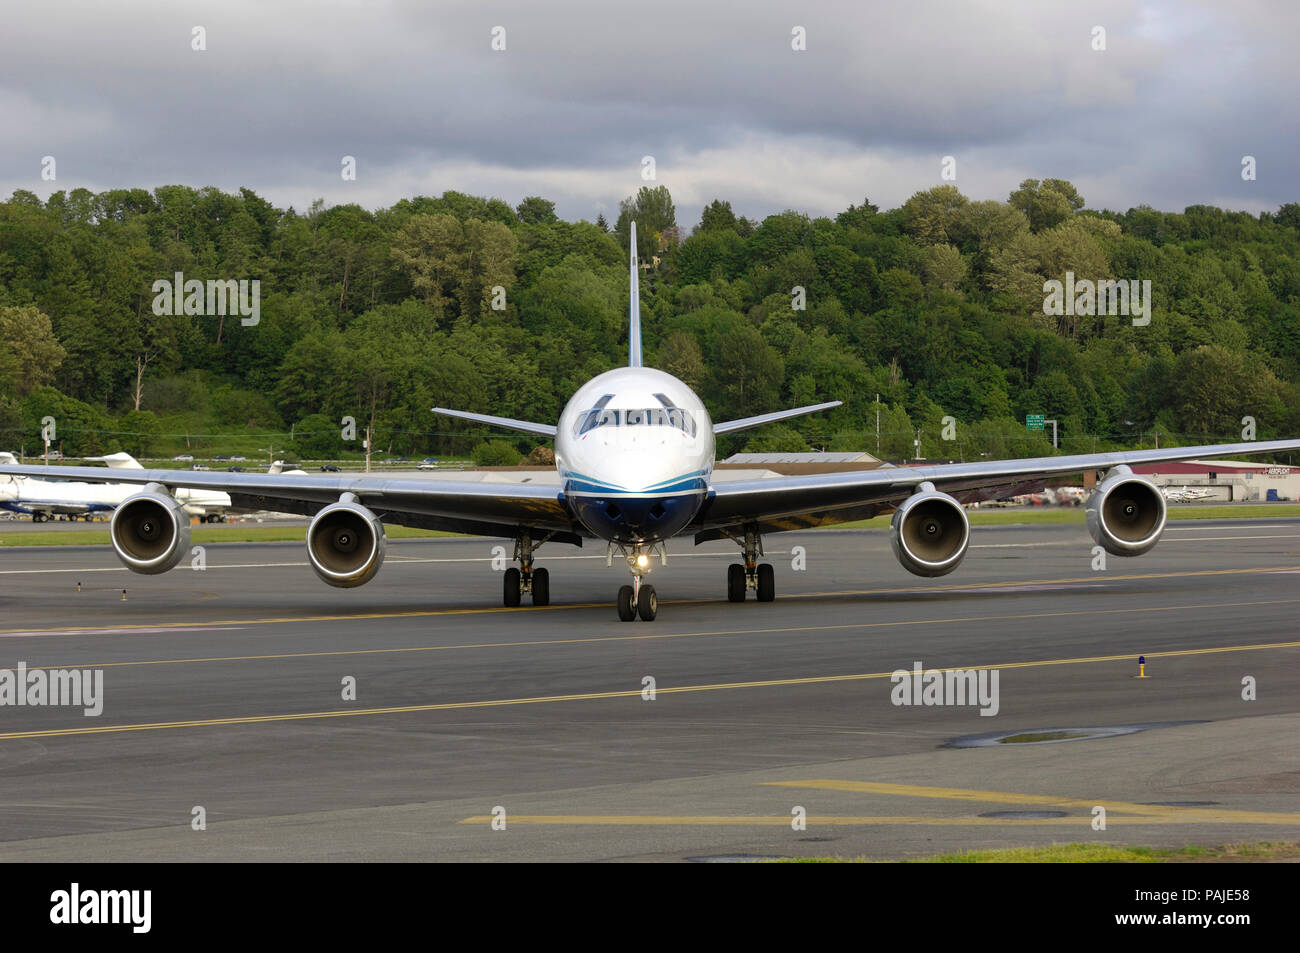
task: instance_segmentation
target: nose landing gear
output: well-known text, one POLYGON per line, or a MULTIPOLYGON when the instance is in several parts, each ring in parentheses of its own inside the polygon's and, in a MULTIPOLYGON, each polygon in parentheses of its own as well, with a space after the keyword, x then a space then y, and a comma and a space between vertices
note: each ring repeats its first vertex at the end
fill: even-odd
MULTIPOLYGON (((639 544, 632 547, 631 552, 623 548, 623 553, 633 577, 633 584, 620 587, 617 599, 617 608, 620 621, 629 622, 634 620, 638 617, 645 622, 653 621, 657 615, 657 595, 653 585, 643 583, 643 577, 650 569, 650 550, 639 544)), ((662 552, 663 561, 666 565, 666 548, 662 552)), ((612 563, 612 545, 608 559, 612 563)))

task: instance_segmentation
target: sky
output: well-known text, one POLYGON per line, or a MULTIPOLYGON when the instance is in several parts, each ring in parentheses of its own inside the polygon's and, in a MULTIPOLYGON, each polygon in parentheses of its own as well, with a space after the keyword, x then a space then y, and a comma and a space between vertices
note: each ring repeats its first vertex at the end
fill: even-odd
POLYGON ((1004 199, 1026 178, 1062 177, 1075 183, 1089 207, 1123 211, 1140 203, 1175 212, 1195 203, 1258 212, 1300 199, 1300 70, 1292 43, 1300 33, 1300 5, 1284 0, 1051 2, 1047 0, 771 0, 443 2, 48 0, 8 7, 0 31, 0 193, 186 185, 252 189, 281 207, 356 203, 371 209, 448 189, 517 202, 530 194, 549 198, 563 219, 616 218, 619 202, 643 185, 667 185, 686 228, 715 197, 754 219, 789 208, 829 216, 864 200, 893 209, 917 191, 951 182, 973 199, 1004 199), (343 179, 344 156, 355 157, 356 179, 343 179), (1255 179, 1241 176, 1245 156, 1254 156, 1255 179), (947 155, 956 178, 942 178, 947 155))

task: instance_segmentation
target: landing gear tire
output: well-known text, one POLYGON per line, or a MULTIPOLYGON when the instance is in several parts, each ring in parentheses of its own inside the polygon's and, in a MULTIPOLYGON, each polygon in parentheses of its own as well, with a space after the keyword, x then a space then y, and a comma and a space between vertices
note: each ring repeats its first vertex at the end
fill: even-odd
POLYGON ((641 620, 646 622, 653 621, 657 614, 657 597, 653 586, 642 585, 637 607, 637 611, 641 620))
POLYGON ((618 614, 620 621, 627 622, 633 621, 636 616, 636 610, 633 606, 633 587, 629 585, 625 585, 619 588, 617 602, 618 614))
POLYGON ((735 603, 744 601, 746 596, 746 581, 744 568, 743 564, 732 564, 728 566, 727 579, 727 595, 729 601, 735 603))
POLYGON ((518 607, 521 602, 520 571, 515 568, 509 568, 504 572, 503 593, 503 602, 506 607, 518 607))
POLYGON ((758 566, 757 573, 757 601, 762 602, 773 602, 775 597, 775 587, 774 570, 771 564, 763 563, 758 566))
POLYGON ((550 601, 549 588, 549 571, 544 568, 535 569, 532 575, 532 602, 535 607, 548 606, 550 601))

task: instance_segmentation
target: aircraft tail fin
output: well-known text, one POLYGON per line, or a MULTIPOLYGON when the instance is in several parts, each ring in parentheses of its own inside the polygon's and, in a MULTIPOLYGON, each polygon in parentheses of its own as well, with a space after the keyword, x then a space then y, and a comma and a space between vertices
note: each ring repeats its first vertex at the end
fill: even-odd
POLYGON ((136 459, 126 452, 119 452, 103 456, 88 457, 82 458, 87 461, 104 462, 111 468, 118 469, 143 469, 143 467, 136 459))
POLYGON ((639 297, 639 274, 637 250, 636 224, 634 220, 630 224, 630 290, 629 313, 629 367, 642 367, 642 354, 639 297))

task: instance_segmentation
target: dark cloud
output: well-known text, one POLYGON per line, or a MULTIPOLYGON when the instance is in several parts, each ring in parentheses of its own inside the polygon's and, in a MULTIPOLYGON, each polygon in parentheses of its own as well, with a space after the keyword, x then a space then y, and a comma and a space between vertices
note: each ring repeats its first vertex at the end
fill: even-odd
POLYGON ((1144 202, 1172 210, 1202 202, 1258 210, 1295 200, 1300 140, 1294 106, 1297 72, 1290 46, 1300 24, 1300 8, 1257 0, 1221 4, 1108 0, 1081 6, 1017 2, 816 3, 587 2, 441 3, 100 3, 87 1, 10 9, 0 43, 0 117, 7 143, 0 155, 0 190, 183 184, 251 187, 281 204, 306 205, 313 197, 381 206, 413 193, 456 189, 517 199, 534 192, 556 199, 562 215, 592 217, 640 186, 640 157, 653 154, 686 222, 715 195, 754 215, 790 207, 830 214, 865 196, 888 207, 937 182, 942 155, 958 157, 958 186, 975 198, 1003 198, 1025 176, 1070 177, 1092 205, 1122 209, 1144 202), (1258 159, 1259 181, 1242 182, 1239 161, 1248 153, 1258 159), (358 157, 359 181, 340 181, 341 156, 358 157), (43 155, 59 160, 56 184, 38 178, 43 155), (490 50, 492 27, 506 29, 506 52, 490 50), (207 51, 190 49, 194 26, 206 28, 207 51), (794 26, 806 28, 807 51, 790 49, 794 26), (1107 50, 1091 49, 1093 27, 1105 27, 1107 50))

